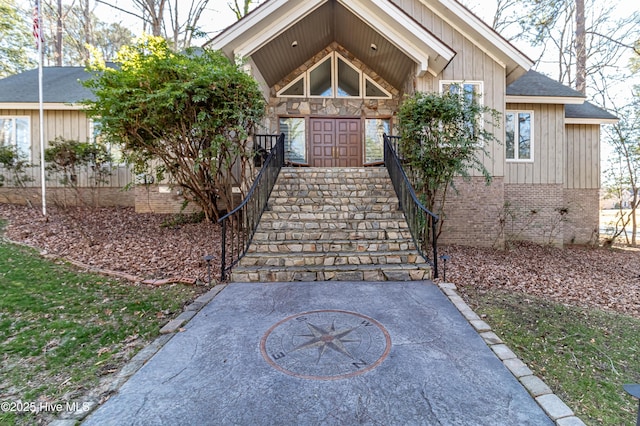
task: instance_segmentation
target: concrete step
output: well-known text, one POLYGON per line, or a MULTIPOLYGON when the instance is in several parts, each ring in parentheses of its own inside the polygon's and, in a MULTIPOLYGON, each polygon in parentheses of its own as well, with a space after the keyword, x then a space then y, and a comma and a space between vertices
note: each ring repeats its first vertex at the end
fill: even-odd
POLYGON ((314 252, 320 254, 335 252, 339 252, 344 254, 374 252, 399 251, 414 250, 414 245, 411 240, 403 239, 390 240, 343 240, 321 241, 287 240, 273 242, 269 241, 253 242, 249 249, 248 253, 280 253, 292 255, 293 254, 314 252))
POLYGON ((260 266, 275 267, 282 266, 286 267, 301 266, 317 266, 352 265, 389 265, 408 264, 413 265, 424 264, 425 260, 414 251, 381 251, 377 252, 352 253, 330 252, 325 253, 309 252, 296 253, 294 257, 288 253, 251 253, 242 258, 240 262, 240 266, 260 266))
POLYGON ((237 266, 232 273, 232 282, 280 282, 303 281, 327 281, 331 280, 342 281, 403 281, 431 279, 432 270, 429 264, 415 265, 400 264, 402 265, 362 265, 306 266, 276 267, 254 266, 237 266))

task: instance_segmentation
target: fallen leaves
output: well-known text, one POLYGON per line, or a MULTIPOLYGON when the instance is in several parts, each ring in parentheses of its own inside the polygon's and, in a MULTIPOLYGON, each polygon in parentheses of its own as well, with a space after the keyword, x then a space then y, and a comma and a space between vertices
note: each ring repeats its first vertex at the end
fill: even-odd
POLYGON ((43 218, 39 210, 23 206, 0 204, 0 216, 9 221, 5 234, 9 239, 36 247, 47 253, 99 269, 128 274, 140 279, 155 282, 176 282, 193 283, 197 280, 207 281, 207 265, 203 259, 205 255, 214 255, 212 273, 214 277, 219 275, 218 259, 220 250, 219 227, 215 224, 208 222, 182 224, 178 227, 168 228, 160 225, 172 215, 136 214, 132 208, 73 208, 64 210, 50 207, 48 218, 43 218))
POLYGON ((446 266, 447 280, 460 285, 470 285, 480 288, 490 288, 514 291, 541 297, 557 302, 576 306, 593 307, 622 313, 640 318, 640 252, 636 250, 617 248, 590 248, 578 246, 568 246, 563 249, 524 243, 514 245, 510 250, 456 246, 441 247, 441 253, 451 256, 446 266))

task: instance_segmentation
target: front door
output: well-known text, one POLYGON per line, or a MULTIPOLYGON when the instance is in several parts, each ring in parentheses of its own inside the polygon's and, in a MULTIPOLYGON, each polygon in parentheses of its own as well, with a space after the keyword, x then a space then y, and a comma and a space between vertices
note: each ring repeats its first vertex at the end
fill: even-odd
POLYGON ((314 167, 358 167, 362 166, 362 144, 361 119, 345 118, 310 118, 310 152, 311 154, 310 165, 314 167))

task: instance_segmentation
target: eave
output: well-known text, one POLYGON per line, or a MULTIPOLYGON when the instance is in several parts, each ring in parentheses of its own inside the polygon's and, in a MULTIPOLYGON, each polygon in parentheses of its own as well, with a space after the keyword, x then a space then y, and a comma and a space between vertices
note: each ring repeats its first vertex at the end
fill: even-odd
MULTIPOLYGON (((40 104, 36 102, 8 102, 6 103, 0 103, 0 110, 5 110, 9 109, 16 110, 39 110, 40 104)), ((43 110, 83 110, 87 108, 82 104, 53 103, 43 103, 43 110)))

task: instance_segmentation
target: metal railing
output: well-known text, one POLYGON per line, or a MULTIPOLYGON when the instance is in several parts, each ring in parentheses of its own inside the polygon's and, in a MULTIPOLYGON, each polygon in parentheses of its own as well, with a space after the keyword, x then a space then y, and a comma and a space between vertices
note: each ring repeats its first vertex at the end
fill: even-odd
MULTIPOLYGON (((225 281, 228 273, 246 253, 251 243, 263 213, 267 206, 268 200, 284 162, 284 133, 276 136, 267 138, 262 135, 257 136, 265 141, 274 142, 269 147, 269 152, 260 171, 257 176, 247 195, 240 205, 219 220, 222 228, 221 245, 221 280, 225 281)), ((259 144, 260 139, 256 139, 255 143, 259 144)), ((260 146, 266 149, 265 144, 260 146)))
POLYGON ((384 146, 384 161, 392 182, 399 201, 399 207, 403 211, 416 247, 420 255, 424 257, 433 267, 434 271, 434 278, 438 278, 438 265, 437 242, 436 234, 437 230, 438 216, 431 212, 419 201, 411 184, 402 166, 402 162, 398 154, 398 147, 399 137, 390 136, 383 134, 384 146), (429 247, 431 245, 432 254, 431 258, 425 254, 429 247))

